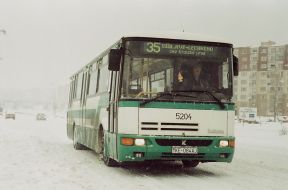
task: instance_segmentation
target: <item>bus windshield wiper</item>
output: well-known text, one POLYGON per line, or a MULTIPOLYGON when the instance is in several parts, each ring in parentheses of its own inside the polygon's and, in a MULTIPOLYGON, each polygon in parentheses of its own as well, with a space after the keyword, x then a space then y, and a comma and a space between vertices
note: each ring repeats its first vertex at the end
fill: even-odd
POLYGON ((186 95, 173 92, 159 92, 156 97, 142 101, 140 104, 140 106, 142 106, 146 105, 146 104, 156 100, 164 96, 168 96, 167 95, 172 97, 173 98, 177 96, 184 97, 197 98, 196 96, 186 95))
POLYGON ((218 104, 221 108, 221 109, 225 109, 225 104, 210 91, 208 90, 188 90, 186 91, 171 91, 174 92, 196 92, 205 93, 214 99, 218 104))

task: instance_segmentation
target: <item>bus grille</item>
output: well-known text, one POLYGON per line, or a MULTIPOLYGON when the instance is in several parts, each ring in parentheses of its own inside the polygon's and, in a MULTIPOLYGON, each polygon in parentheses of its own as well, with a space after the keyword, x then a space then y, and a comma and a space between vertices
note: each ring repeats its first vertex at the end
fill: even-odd
POLYGON ((141 130, 146 131, 169 131, 186 132, 192 132, 200 130, 196 127, 199 127, 199 124, 197 123, 176 123, 166 122, 162 122, 161 121, 160 126, 158 122, 141 122, 141 130))
MULTIPOLYGON (((182 146, 182 144, 183 140, 179 139, 156 139, 156 143, 161 146, 182 146)), ((212 140, 186 140, 185 143, 186 146, 209 146, 212 142, 212 140)))

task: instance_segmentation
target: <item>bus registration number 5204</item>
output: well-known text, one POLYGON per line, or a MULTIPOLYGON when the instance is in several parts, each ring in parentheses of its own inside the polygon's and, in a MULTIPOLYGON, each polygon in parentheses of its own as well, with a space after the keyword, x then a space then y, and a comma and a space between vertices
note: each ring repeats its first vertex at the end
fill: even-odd
POLYGON ((196 154, 198 153, 198 149, 197 147, 187 146, 172 146, 172 154, 196 154))

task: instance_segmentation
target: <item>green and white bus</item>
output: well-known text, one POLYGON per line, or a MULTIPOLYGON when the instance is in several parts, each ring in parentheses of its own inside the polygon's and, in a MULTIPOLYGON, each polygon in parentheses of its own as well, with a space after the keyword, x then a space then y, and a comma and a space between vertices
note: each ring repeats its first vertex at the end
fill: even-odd
POLYGON ((232 44, 225 42, 196 37, 188 33, 181 33, 177 34, 133 35, 123 37, 113 45, 81 69, 71 77, 69 100, 69 106, 67 116, 67 135, 73 142, 75 149, 89 148, 100 154, 105 164, 111 167, 123 162, 135 162, 153 160, 170 160, 181 161, 185 167, 195 167, 201 162, 231 162, 233 157, 235 141, 234 130, 234 105, 232 101, 233 77, 238 75, 238 60, 233 54, 233 48, 232 44), (193 86, 192 77, 196 66, 201 68, 201 81, 208 85, 193 86))

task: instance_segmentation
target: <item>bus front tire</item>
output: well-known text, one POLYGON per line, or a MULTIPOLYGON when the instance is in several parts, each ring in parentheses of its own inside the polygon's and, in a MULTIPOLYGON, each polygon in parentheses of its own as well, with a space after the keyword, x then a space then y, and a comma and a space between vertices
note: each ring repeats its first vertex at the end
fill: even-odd
POLYGON ((100 155, 102 156, 102 159, 105 165, 109 167, 115 167, 119 165, 118 162, 113 159, 109 157, 105 154, 106 150, 105 152, 105 137, 103 128, 100 128, 98 137, 100 139, 98 139, 100 155))
POLYGON ((192 161, 186 160, 182 160, 183 167, 188 168, 195 168, 199 163, 199 161, 192 161))
POLYGON ((105 165, 109 167, 115 167, 119 166, 119 163, 113 159, 108 157, 104 155, 103 154, 103 158, 102 158, 105 165))

